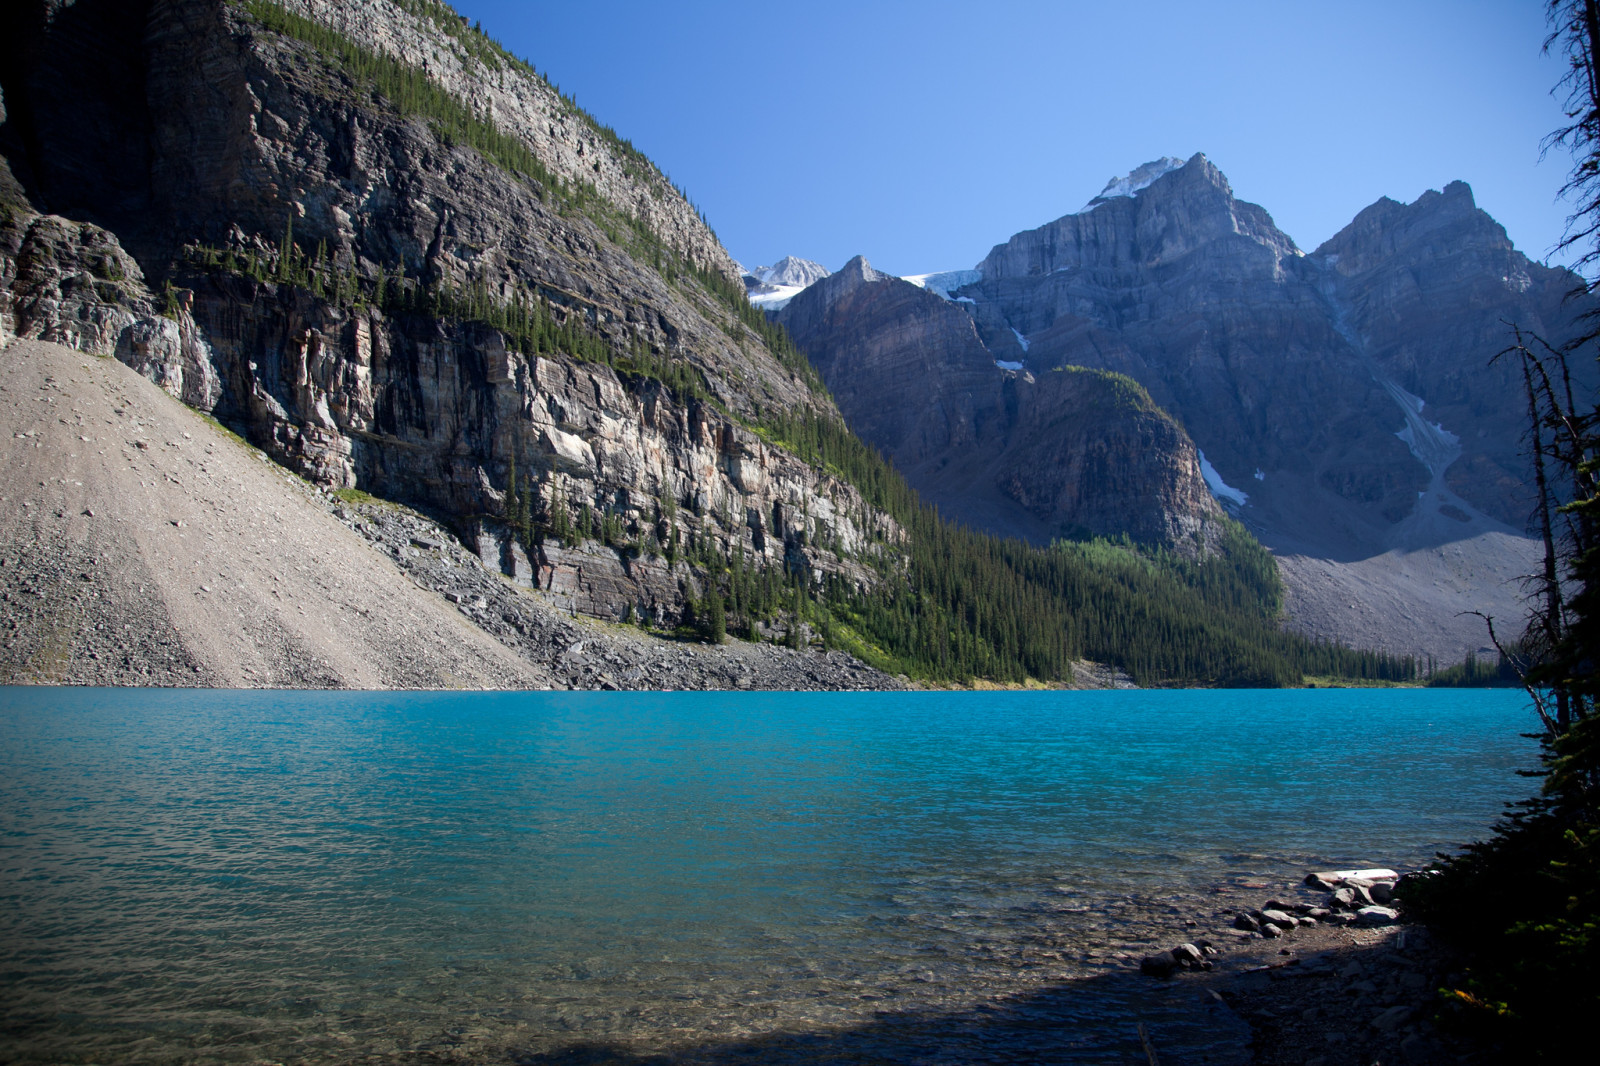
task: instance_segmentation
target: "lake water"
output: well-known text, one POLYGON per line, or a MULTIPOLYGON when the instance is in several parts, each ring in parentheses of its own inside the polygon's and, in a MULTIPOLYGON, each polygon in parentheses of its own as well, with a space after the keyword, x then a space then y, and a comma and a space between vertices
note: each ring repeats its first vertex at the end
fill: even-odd
POLYGON ((1412 865, 1486 830, 1507 801, 1528 793, 1535 721, 1519 692, 1363 690, 947 694, 454 694, 57 690, 0 688, 0 1062, 408 1062, 1131 1061, 1136 1016, 1172 1046, 1221 1062, 1240 1035, 1221 1020, 1209 1029, 1179 994, 1128 978, 1116 951, 1138 952, 1226 891, 1296 880, 1310 867, 1412 865))

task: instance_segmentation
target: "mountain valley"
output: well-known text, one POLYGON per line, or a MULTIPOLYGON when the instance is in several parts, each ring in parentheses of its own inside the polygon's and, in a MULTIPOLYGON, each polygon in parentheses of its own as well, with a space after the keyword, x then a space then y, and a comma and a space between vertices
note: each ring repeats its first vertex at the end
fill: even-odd
MULTIPOLYGON (((475 623, 512 653, 514 684, 584 683, 549 662, 559 641, 523 646, 524 606, 647 627, 658 641, 742 639, 855 664, 779 675, 829 685, 904 674, 933 683, 1066 683, 1123 672, 1138 683, 1295 684, 1306 674, 1407 680, 1427 643, 1353 629, 1304 590, 1342 581, 1340 568, 1297 582, 1291 548, 1341 567, 1388 549, 1440 548, 1438 517, 1520 544, 1504 521, 1518 508, 1506 397, 1440 353, 1478 340, 1507 305, 1480 278, 1491 260, 1534 327, 1560 332, 1559 273, 1527 264, 1456 186, 1407 210, 1377 205, 1325 249, 1305 257, 1201 157, 1146 166, 1079 213, 998 247, 977 270, 889 279, 859 257, 835 273, 794 257, 745 273, 678 189, 643 155, 445 5, 431 0, 39 1, 0 15, 0 344, 41 344, 114 360, 237 434, 320 491, 396 501, 514 593, 475 623), (1468 249, 1408 289, 1400 262, 1433 262, 1439 242, 1468 249), (1431 349, 1392 324, 1421 317, 1448 336, 1431 349), (1417 491, 1438 497, 1427 522, 1405 520, 1417 491), (1486 435, 1461 443, 1447 430, 1481 414, 1486 435), (1280 630, 1283 605, 1318 642, 1280 630), (1281 552, 1289 593, 1256 538, 1281 552)), ((438 663, 417 674, 344 671, 340 684, 477 682, 438 663)), ((677 684, 733 685, 738 674, 709 669, 678 676, 677 684)), ((9 677, 42 677, 35 649, 12 657, 9 677)), ((69 632, 46 658, 73 663, 80 649, 69 632)))

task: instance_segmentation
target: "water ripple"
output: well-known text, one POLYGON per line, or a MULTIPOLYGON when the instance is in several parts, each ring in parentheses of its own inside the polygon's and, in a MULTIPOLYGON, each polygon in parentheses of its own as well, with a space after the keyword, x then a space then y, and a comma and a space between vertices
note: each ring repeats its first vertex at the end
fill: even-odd
POLYGON ((1222 1051, 1239 1034, 1179 993, 1130 983, 1114 958, 1206 905, 1205 888, 1260 884, 1317 865, 1415 862, 1482 831, 1526 785, 1513 771, 1532 762, 1528 713, 1511 693, 1394 692, 794 695, 354 694, 1 689, 0 705, 0 1028, 10 1062, 44 1062, 475 1061, 1015 1061, 1123 1061, 1131 1017, 1146 1019, 1168 1045, 1222 1051))

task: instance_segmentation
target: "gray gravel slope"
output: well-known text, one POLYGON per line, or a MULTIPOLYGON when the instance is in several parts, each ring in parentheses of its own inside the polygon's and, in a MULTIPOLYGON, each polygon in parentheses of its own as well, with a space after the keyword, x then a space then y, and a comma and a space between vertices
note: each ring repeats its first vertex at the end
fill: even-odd
POLYGON ((754 689, 904 688, 903 684, 841 653, 798 652, 735 641, 717 648, 661 639, 627 627, 568 617, 487 570, 442 527, 412 510, 387 503, 347 505, 280 469, 260 452, 217 428, 120 363, 43 342, 18 340, 0 354, 0 683, 192 685, 224 687, 754 689))

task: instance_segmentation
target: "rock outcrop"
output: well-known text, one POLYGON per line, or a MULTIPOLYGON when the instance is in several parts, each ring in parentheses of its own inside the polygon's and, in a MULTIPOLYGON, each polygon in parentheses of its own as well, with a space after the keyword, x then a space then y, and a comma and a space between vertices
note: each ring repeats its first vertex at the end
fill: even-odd
POLYGON ((698 591, 693 577, 649 558, 668 541, 801 573, 873 580, 852 554, 900 534, 847 483, 765 441, 749 427, 762 410, 809 411, 836 418, 833 407, 740 316, 738 270, 693 209, 647 160, 574 108, 529 69, 444 10, 383 0, 249 4, 211 0, 19 4, 0 20, 5 121, 0 133, 9 190, 0 238, 0 328, 120 358, 185 401, 240 429, 279 460, 320 483, 403 498, 448 517, 510 576, 557 591, 572 608, 614 619, 632 609, 669 623, 698 591), (610 548, 571 534, 531 560, 508 532, 507 494, 513 471, 546 506, 606 523, 610 548), (487 323, 494 309, 538 307, 557 339, 539 350, 487 323), (416 297, 400 309, 378 297, 380 278, 416 297), (460 313, 431 313, 442 292, 460 313))

